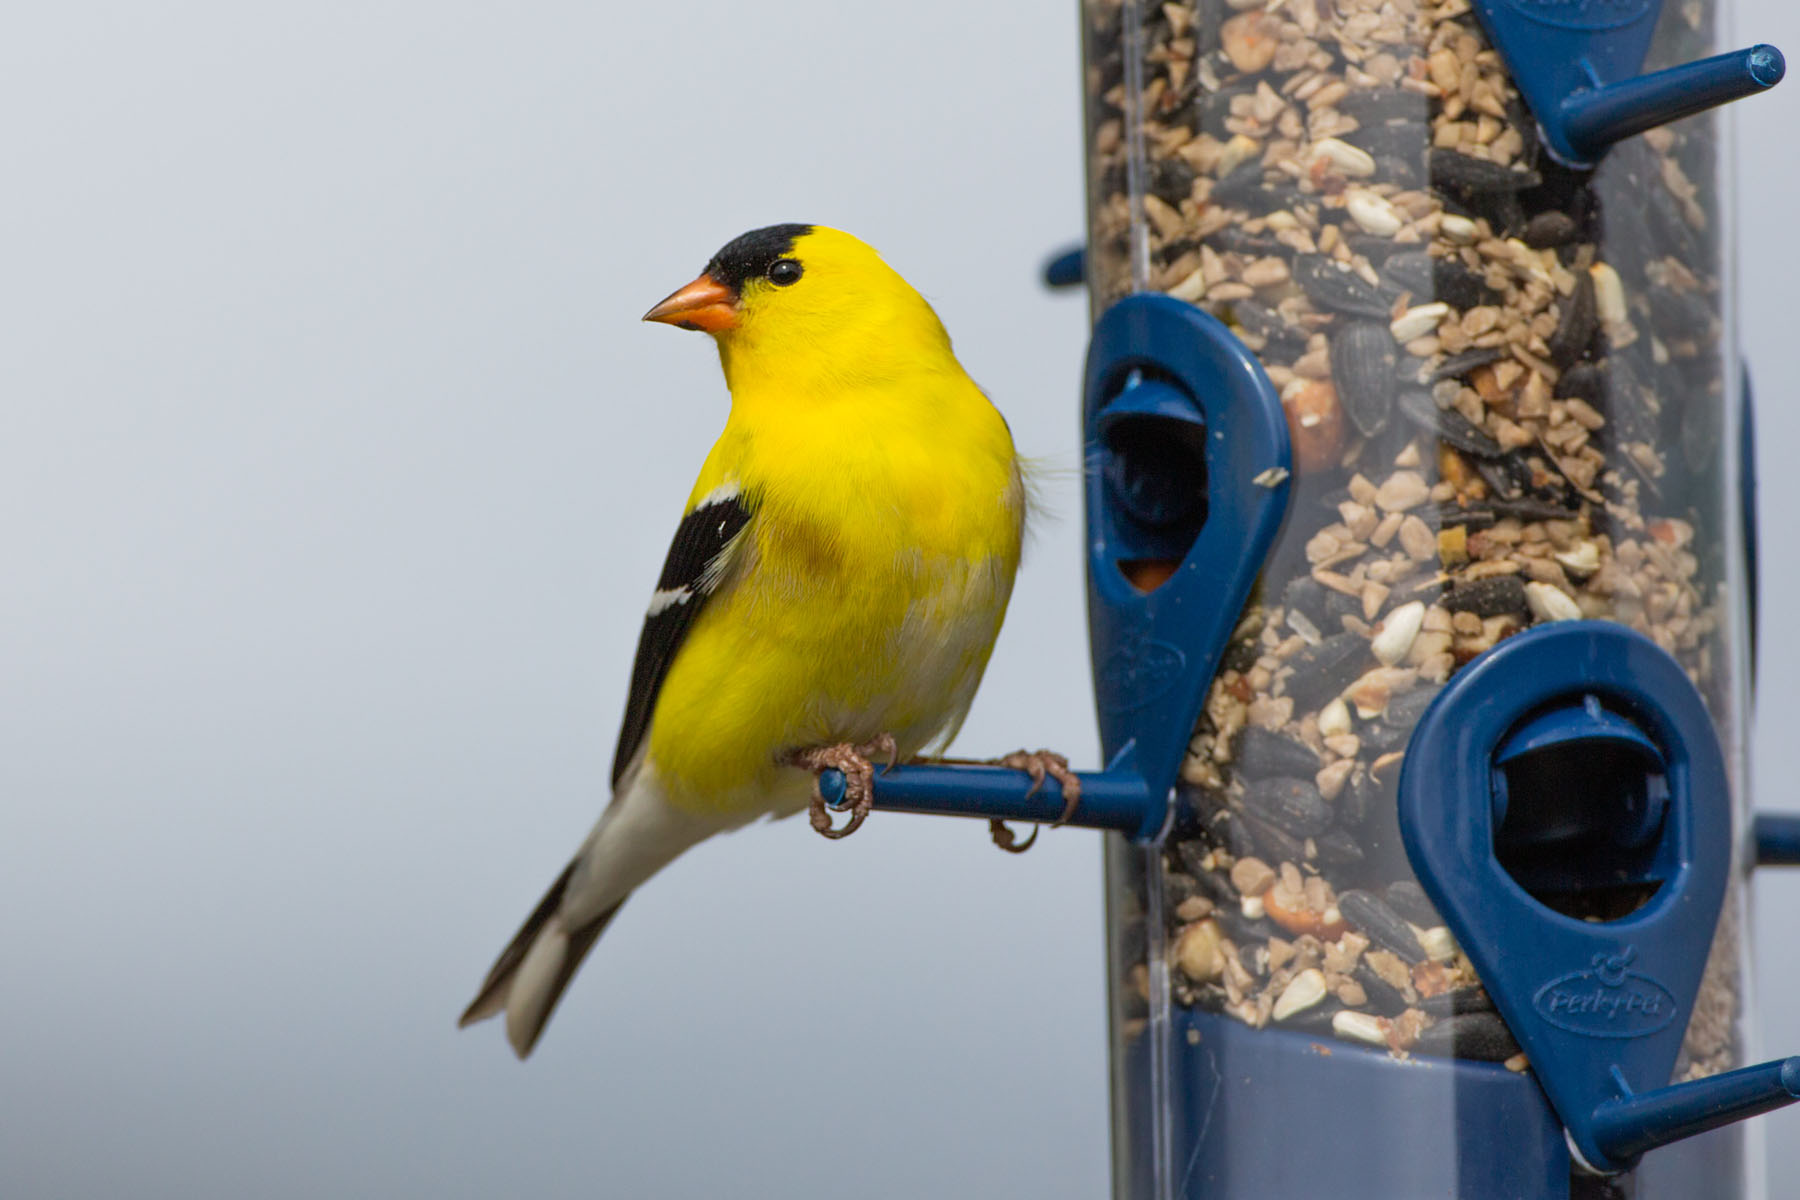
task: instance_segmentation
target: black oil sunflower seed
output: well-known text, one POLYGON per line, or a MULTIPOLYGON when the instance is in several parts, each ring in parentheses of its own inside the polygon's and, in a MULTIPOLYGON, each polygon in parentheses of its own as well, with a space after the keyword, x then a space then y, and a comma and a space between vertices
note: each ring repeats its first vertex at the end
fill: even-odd
POLYGON ((1432 149, 1428 161, 1431 185, 1466 195, 1516 192, 1539 185, 1543 179, 1536 171, 1523 171, 1448 149, 1432 149))
POLYGON ((1386 325, 1366 322, 1351 322, 1336 331, 1330 339, 1330 366, 1339 401, 1357 429, 1367 437, 1378 433, 1387 423, 1393 398, 1398 349, 1386 325))
POLYGON ((1471 269, 1455 258, 1432 259, 1431 287, 1434 297, 1459 309, 1495 304, 1500 300, 1500 295, 1488 287, 1482 274, 1471 269))
POLYGON ((1257 777, 1279 776, 1305 778, 1315 774, 1322 765, 1316 753, 1302 741, 1250 724, 1242 729, 1234 739, 1233 760, 1238 770, 1246 775, 1257 777))
POLYGON ((1297 614, 1304 618, 1316 629, 1320 629, 1325 620, 1327 589, 1309 576, 1304 575, 1291 580, 1282 591, 1282 604, 1289 614, 1297 614))
POLYGON ((1320 861, 1332 866, 1352 867, 1361 863, 1365 857, 1362 847, 1354 836, 1342 829, 1333 828, 1318 836, 1314 840, 1320 861))
POLYGON ((1431 372, 1430 381, 1435 382, 1452 378, 1460 379, 1481 366, 1489 365, 1507 357, 1506 351, 1498 347, 1474 347, 1447 357, 1431 372))
POLYGON ((1313 709, 1333 698, 1363 673, 1370 656, 1367 641, 1357 634, 1346 632, 1326 638, 1317 645, 1304 648, 1289 661, 1294 671, 1287 684, 1287 694, 1305 709, 1313 709))
POLYGON ((1392 1017, 1398 1015, 1408 1007, 1404 994, 1379 976, 1366 964, 1359 964, 1351 975, 1363 989, 1367 1000, 1366 1007, 1379 1015, 1392 1017))
POLYGON ((1400 394, 1397 404, 1403 414, 1425 431, 1435 435, 1454 448, 1482 459, 1497 459, 1505 453, 1498 442, 1454 409, 1440 409, 1429 393, 1410 390, 1400 394))
POLYGON ((1592 363, 1579 363, 1570 367, 1560 375, 1552 394, 1559 399, 1578 398, 1596 407, 1603 404, 1607 385, 1606 374, 1599 365, 1592 363))
POLYGON ((1332 812, 1315 785, 1308 780, 1289 778, 1271 778, 1252 781, 1246 788, 1243 800, 1244 812, 1253 819, 1271 824, 1297 839, 1313 838, 1331 826, 1332 812))
POLYGON ((1422 1032, 1412 1048, 1420 1053, 1490 1062, 1502 1062, 1520 1052, 1519 1046, 1497 1013, 1469 1013, 1453 1015, 1440 1020, 1422 1032))
POLYGON ((1389 256, 1383 267, 1383 276, 1394 286, 1410 294, 1417 300, 1424 300, 1432 297, 1434 290, 1433 261, 1427 252, 1421 251, 1407 251, 1389 256))
POLYGON ((1257 192, 1261 190, 1264 170, 1260 159, 1253 158, 1241 164, 1215 183, 1210 191, 1210 203, 1231 207, 1246 207, 1257 192))
POLYGON ((1410 964, 1417 964, 1426 960, 1427 956, 1410 925, 1383 900, 1367 892, 1353 889, 1339 894, 1337 907, 1346 921, 1380 947, 1388 950, 1410 964))
POLYGON ((1599 322, 1594 284, 1589 273, 1580 272, 1572 293, 1561 300, 1558 325, 1547 341, 1551 361, 1560 368, 1569 366, 1585 354, 1599 328, 1599 322))
POLYGON ((1451 611, 1467 611, 1484 618, 1499 615, 1523 613, 1527 608, 1523 582, 1515 575, 1504 575, 1466 581, 1453 585, 1443 597, 1442 604, 1451 611))
POLYGON ((1403 917, 1414 924, 1424 928, 1442 925, 1443 920, 1421 886, 1416 881, 1402 880, 1390 884, 1385 890, 1385 900, 1403 917))
POLYGON ((1303 255, 1296 258, 1291 269, 1294 280, 1318 307, 1335 312, 1384 322, 1390 319, 1391 310, 1401 294, 1392 288, 1372 285, 1352 271, 1341 269, 1328 259, 1317 255, 1303 255))

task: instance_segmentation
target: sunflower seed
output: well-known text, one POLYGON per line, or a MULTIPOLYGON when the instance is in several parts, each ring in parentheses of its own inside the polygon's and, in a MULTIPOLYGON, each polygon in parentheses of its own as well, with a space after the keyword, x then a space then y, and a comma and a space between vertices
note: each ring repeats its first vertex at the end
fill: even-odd
POLYGON ((1503 448, 1491 437, 1455 409, 1439 409, 1429 394, 1413 391, 1402 393, 1396 402, 1400 410, 1423 429, 1457 449, 1481 459, 1499 459, 1504 453, 1503 448))
POLYGON ((1454 612, 1470 612, 1481 617, 1524 613, 1528 606, 1524 585, 1516 575, 1503 575, 1461 582, 1452 586, 1442 600, 1443 606, 1454 612))
POLYGON ((1259 157, 1244 162, 1230 171, 1227 175, 1215 182, 1210 193, 1210 203, 1233 207, 1245 207, 1256 194, 1261 191, 1264 174, 1264 168, 1259 157))
POLYGON ((1520 1052, 1518 1045, 1498 1013, 1476 1012, 1450 1016, 1439 1021, 1422 1032, 1413 1049, 1420 1053, 1456 1057, 1488 1062, 1501 1062, 1520 1052))
POLYGON ((1606 375, 1597 363, 1578 363, 1565 370, 1558 380, 1553 391, 1553 397, 1560 399, 1579 398, 1591 404, 1602 404, 1607 388, 1606 375))
POLYGON ((1416 298, 1430 298, 1434 290, 1434 262, 1424 251, 1407 251, 1388 258, 1383 267, 1383 273, 1393 286, 1409 293, 1416 298))
POLYGON ((1330 339, 1330 360, 1332 376, 1340 402, 1358 431, 1367 436, 1377 433, 1387 424, 1393 394, 1397 355, 1394 339, 1385 327, 1368 322, 1350 322, 1339 329, 1330 339))
POLYGON ((1394 341, 1404 344, 1435 331, 1440 323, 1451 314, 1450 306, 1440 301, 1409 308, 1390 323, 1389 328, 1394 341))
POLYGON ((1294 671, 1287 684, 1287 693, 1299 705, 1311 709, 1337 696, 1363 672, 1369 660, 1368 644, 1356 634, 1347 632, 1326 638, 1316 646, 1308 646, 1290 660, 1294 671))
POLYGON ((1430 927, 1444 924, 1442 918, 1419 884, 1409 879, 1392 883, 1386 889, 1384 895, 1390 906, 1406 920, 1421 927, 1430 927))
POLYGON ((1297 779, 1269 778, 1252 781, 1246 789, 1243 801, 1245 812, 1254 819, 1274 825, 1293 837, 1302 839, 1320 834, 1331 825, 1331 810, 1311 781, 1297 779))
POLYGON ((1345 200, 1345 209, 1360 228, 1366 232, 1382 237, 1390 237, 1400 231, 1405 225, 1405 218, 1393 204, 1375 193, 1359 189, 1350 191, 1345 200))
POLYGON ((1432 259, 1431 270, 1431 289, 1436 298, 1462 310, 1496 303, 1501 299, 1500 295, 1487 286, 1484 277, 1454 258, 1432 259))
POLYGON ((1540 582, 1531 582, 1524 585, 1524 591, 1531 613, 1541 621, 1549 622, 1580 619, 1583 615, 1579 605, 1563 591, 1552 584, 1540 582))
POLYGON ((1356 838, 1345 830, 1333 828, 1313 839, 1320 861, 1335 866, 1354 866, 1363 862, 1365 855, 1361 845, 1356 838))
POLYGON ((1431 185, 1466 195, 1515 192, 1542 184, 1542 177, 1535 171, 1522 171, 1447 149, 1432 149, 1428 162, 1431 185))
POLYGON ((1253 776, 1283 776, 1297 778, 1309 776, 1318 770, 1321 764, 1318 755, 1303 742, 1257 726, 1247 726, 1237 734, 1233 747, 1233 761, 1241 772, 1253 776))
POLYGON ((1295 259, 1292 269, 1294 279, 1314 303, 1327 310, 1386 322, 1399 293, 1388 288, 1372 285, 1358 275, 1335 264, 1330 260, 1316 255, 1303 255, 1295 259))
POLYGON ((1596 304, 1596 287, 1591 278, 1585 274, 1577 278, 1574 291, 1560 302, 1561 313, 1557 327, 1547 341, 1550 360, 1559 367, 1567 367, 1585 353, 1599 327, 1599 319, 1596 304))
POLYGON ((1300 972, 1287 984, 1276 1001, 1271 1015, 1275 1021, 1284 1021, 1324 1000, 1328 992, 1326 981, 1322 972, 1316 968, 1309 968, 1300 972))
POLYGON ((1427 955, 1409 924, 1383 900, 1365 891, 1351 890, 1339 894, 1338 907, 1345 920, 1380 946, 1391 951, 1409 964, 1417 964, 1427 960, 1427 955))
POLYGON ((1479 367, 1489 365, 1507 357, 1506 352, 1498 347, 1475 347, 1447 357, 1431 372, 1430 381, 1435 382, 1452 378, 1460 378, 1479 367))
POLYGON ((1383 979, 1364 962, 1352 972, 1352 976, 1365 991, 1368 1007, 1376 1013, 1388 1016, 1397 1015, 1408 1007, 1404 993, 1383 979))
POLYGON ((1385 1047, 1387 1036, 1387 1024, 1382 1018, 1366 1012, 1345 1009, 1333 1014, 1331 1025, 1333 1033, 1342 1039, 1376 1047, 1385 1047))
POLYGON ((1316 143, 1313 148, 1313 162, 1324 161, 1346 176, 1362 178, 1375 174, 1375 162, 1371 154, 1364 150, 1335 138, 1325 138, 1316 143))
POLYGON ((1392 666, 1401 661, 1410 650, 1421 628, 1426 607, 1421 601, 1413 601, 1393 609, 1381 622, 1371 640, 1371 652, 1383 665, 1392 666))

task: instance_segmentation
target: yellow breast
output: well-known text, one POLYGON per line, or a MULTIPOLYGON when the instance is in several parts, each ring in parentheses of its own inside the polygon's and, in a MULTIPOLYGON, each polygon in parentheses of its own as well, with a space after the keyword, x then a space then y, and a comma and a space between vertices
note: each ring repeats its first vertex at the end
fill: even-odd
POLYGON ((755 510, 729 580, 701 614, 663 684, 649 738, 650 757, 678 803, 707 808, 753 804, 772 782, 778 755, 791 748, 895 734, 903 754, 914 754, 965 714, 1000 627, 1019 556, 1025 507, 1016 458, 1003 420, 959 370, 931 375, 929 396, 867 382, 851 391, 766 406, 734 389, 733 416, 695 487, 697 496, 729 478, 737 481, 755 510))

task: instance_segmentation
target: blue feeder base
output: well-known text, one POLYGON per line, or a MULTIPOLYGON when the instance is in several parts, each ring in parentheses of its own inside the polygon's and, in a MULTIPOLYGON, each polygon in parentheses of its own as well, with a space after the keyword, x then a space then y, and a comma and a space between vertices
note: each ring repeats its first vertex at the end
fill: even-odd
POLYGON ((1561 1128, 1534 1077, 1488 1063, 1420 1057, 1405 1061, 1325 1035, 1250 1028, 1233 1019, 1190 1009, 1175 1010, 1166 1046, 1153 1047, 1154 1025, 1125 1045, 1122 1066, 1127 1073, 1129 1174, 1118 1200, 1266 1200, 1274 1196, 1329 1196, 1336 1200, 1567 1200, 1629 1197, 1633 1200, 1684 1200, 1742 1194, 1742 1127, 1729 1127, 1651 1152, 1629 1176, 1614 1183, 1593 1178, 1571 1192, 1571 1161, 1561 1128), (1160 1195, 1154 1184, 1158 1124, 1150 1086, 1152 1049, 1167 1054, 1171 1095, 1166 1132, 1171 1186, 1160 1195))

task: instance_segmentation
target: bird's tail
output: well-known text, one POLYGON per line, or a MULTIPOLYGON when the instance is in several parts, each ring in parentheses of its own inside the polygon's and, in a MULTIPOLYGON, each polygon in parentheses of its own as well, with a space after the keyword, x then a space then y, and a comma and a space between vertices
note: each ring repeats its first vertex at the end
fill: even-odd
POLYGON ((507 1038, 520 1059, 530 1054, 560 999, 591 948, 625 901, 621 900, 575 930, 568 927, 561 911, 564 895, 580 859, 566 866, 495 962, 477 995, 458 1021, 461 1028, 505 1011, 507 1038))
POLYGON ((630 893, 691 846, 720 830, 742 824, 753 812, 695 814, 668 804, 654 772, 647 767, 629 771, 614 799, 576 853, 499 956, 459 1024, 465 1026, 504 1011, 507 1037, 520 1059, 529 1055, 556 1005, 591 948, 630 893))

